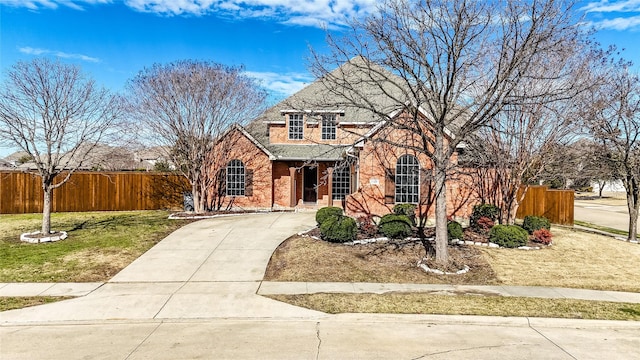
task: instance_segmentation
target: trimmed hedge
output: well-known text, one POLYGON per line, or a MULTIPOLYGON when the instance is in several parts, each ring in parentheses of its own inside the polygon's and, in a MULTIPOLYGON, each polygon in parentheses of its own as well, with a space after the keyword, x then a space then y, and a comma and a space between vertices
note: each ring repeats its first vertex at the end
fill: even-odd
POLYGON ((500 208, 494 205, 490 204, 480 204, 474 206, 470 220, 470 224, 472 228, 477 229, 478 227, 478 220, 483 217, 486 217, 496 222, 500 214, 500 208))
POLYGON ((524 229, 530 234, 533 234, 534 231, 542 229, 550 230, 550 222, 547 218, 543 217, 533 216, 525 216, 522 227, 524 229))
POLYGON ((383 235, 391 239, 401 239, 410 236, 412 233, 412 223, 409 217, 405 215, 387 214, 382 217, 380 221, 378 226, 383 235))
POLYGON ((528 232, 519 226, 515 225, 496 225, 489 231, 489 241, 494 243, 502 247, 514 248, 526 245, 528 238, 528 232))
POLYGON ((462 240, 463 238, 463 229, 461 224, 455 221, 449 221, 447 224, 447 229, 448 239, 450 240, 457 239, 462 240))
POLYGON ((337 216, 331 216, 324 220, 324 221, 320 226, 321 235, 324 240, 336 243, 342 243, 356 240, 357 230, 357 225, 355 220, 347 216, 339 215, 337 216))
POLYGON ((412 226, 415 225, 415 215, 416 205, 414 204, 396 204, 393 208, 393 213, 397 215, 405 215, 411 220, 412 224, 412 226))
POLYGON ((318 210, 315 217, 317 223, 320 225, 324 223, 324 221, 333 216, 342 216, 343 214, 343 209, 338 207, 323 207, 318 210))

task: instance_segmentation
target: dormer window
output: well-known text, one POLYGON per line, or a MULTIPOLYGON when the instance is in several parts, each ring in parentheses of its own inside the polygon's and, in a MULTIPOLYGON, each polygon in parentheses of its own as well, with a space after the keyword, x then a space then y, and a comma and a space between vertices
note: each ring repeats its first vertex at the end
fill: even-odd
POLYGON ((322 114, 322 126, 321 130, 322 136, 322 140, 336 140, 336 114, 322 114))
POLYGON ((289 140, 303 140, 303 114, 289 114, 288 129, 289 140))

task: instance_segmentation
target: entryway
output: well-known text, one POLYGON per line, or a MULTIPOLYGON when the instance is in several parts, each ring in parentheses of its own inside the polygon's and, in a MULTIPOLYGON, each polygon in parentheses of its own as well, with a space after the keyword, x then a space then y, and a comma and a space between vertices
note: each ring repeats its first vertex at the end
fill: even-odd
POLYGON ((303 167, 303 202, 308 203, 310 202, 315 203, 317 202, 317 186, 318 178, 317 167, 303 167))

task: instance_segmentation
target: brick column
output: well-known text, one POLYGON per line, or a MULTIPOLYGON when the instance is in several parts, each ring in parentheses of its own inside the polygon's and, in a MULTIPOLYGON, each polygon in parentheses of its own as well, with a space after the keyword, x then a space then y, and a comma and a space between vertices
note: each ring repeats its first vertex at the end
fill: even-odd
POLYGON ((328 180, 327 182, 328 186, 328 206, 333 206, 332 189, 333 185, 332 180, 332 176, 334 169, 333 167, 329 167, 327 168, 328 180))
POLYGON ((296 186, 295 176, 296 168, 294 167, 289 167, 290 181, 290 207, 293 207, 292 208, 296 206, 296 186))

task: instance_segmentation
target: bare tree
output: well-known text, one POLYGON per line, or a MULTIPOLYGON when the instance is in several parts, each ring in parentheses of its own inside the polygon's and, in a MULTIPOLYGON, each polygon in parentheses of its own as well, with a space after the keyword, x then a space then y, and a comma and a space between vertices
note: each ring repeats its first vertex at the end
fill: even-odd
POLYGON ((603 143, 612 154, 612 161, 616 162, 616 167, 620 173, 626 192, 627 203, 629 215, 629 231, 628 240, 637 241, 637 231, 638 213, 640 205, 640 77, 636 74, 631 72, 628 64, 618 63, 611 66, 608 70, 609 82, 601 88, 596 98, 591 102, 593 111, 591 115, 591 129, 594 137, 603 143))
MULTIPOLYGON (((458 144, 501 112, 506 105, 523 101, 515 90, 534 80, 543 81, 546 86, 531 88, 527 94, 527 100, 537 97, 541 101, 563 93, 571 86, 570 73, 564 65, 573 52, 567 49, 581 48, 582 34, 572 15, 572 4, 557 0, 485 2, 458 0, 449 1, 441 0, 387 0, 378 6, 378 11, 362 21, 353 22, 351 31, 342 39, 328 38, 332 53, 327 56, 314 55, 313 66, 316 75, 344 102, 371 111, 388 126, 414 133, 417 139, 414 150, 426 154, 432 159, 436 214, 436 260, 441 263, 448 263, 447 236, 447 208, 446 181, 453 165, 451 159, 458 144), (388 98, 382 103, 370 103, 367 96, 339 76, 333 76, 328 70, 358 55, 368 61, 351 62, 361 70, 370 89, 388 98), (546 62, 559 64, 544 72, 545 79, 540 79, 536 67, 546 62), (388 116, 402 111, 409 116, 388 116), (379 71, 380 67, 389 69, 390 73, 379 71)), ((392 144, 406 148, 405 143, 392 144)))
POLYGON ((242 67, 228 67, 217 63, 188 60, 165 64, 156 64, 149 68, 143 69, 129 84, 132 115, 137 118, 153 141, 171 150, 167 155, 177 168, 189 181, 191 185, 195 212, 203 212, 206 197, 202 196, 209 180, 206 167, 213 162, 216 157, 224 156, 224 153, 213 153, 215 141, 234 123, 241 124, 256 117, 263 109, 266 94, 254 80, 244 75, 242 67))
POLYGON ((474 180, 479 183, 475 186, 485 194, 485 200, 501 209, 499 221, 504 224, 514 224, 517 211, 529 185, 538 179, 540 175, 555 158, 555 152, 572 139, 575 134, 579 121, 572 98, 548 103, 542 103, 536 100, 530 103, 510 104, 478 131, 465 150, 473 160, 474 180))
POLYGON ((38 58, 28 62, 18 62, 9 70, 0 90, 0 141, 7 146, 16 147, 29 154, 36 167, 35 174, 41 177, 44 192, 42 234, 49 234, 51 230, 50 217, 53 189, 60 187, 91 155, 98 143, 110 141, 116 129, 116 122, 121 118, 122 108, 120 98, 111 94, 105 89, 97 87, 94 81, 83 74, 78 66, 69 65, 43 58, 38 58))

